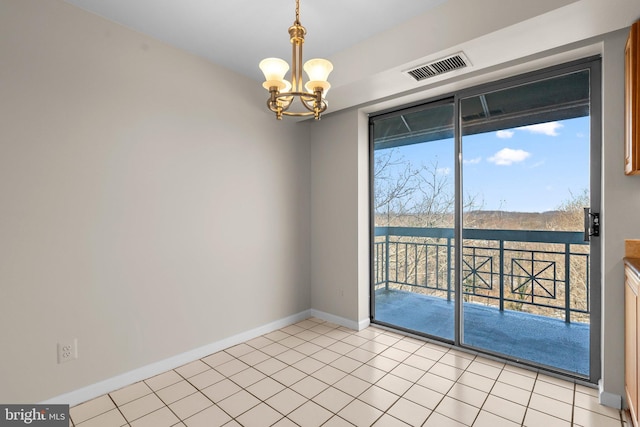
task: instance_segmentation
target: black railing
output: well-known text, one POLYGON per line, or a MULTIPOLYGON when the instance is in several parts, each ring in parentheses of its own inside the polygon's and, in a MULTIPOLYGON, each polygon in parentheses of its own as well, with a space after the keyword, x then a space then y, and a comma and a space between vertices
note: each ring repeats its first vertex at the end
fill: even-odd
MULTIPOLYGON (((576 320, 588 322, 589 308, 589 248, 581 232, 465 229, 463 233, 463 250, 461 274, 463 295, 466 301, 486 304, 509 310, 525 311, 548 316, 562 318, 567 322, 576 320)), ((374 250, 374 284, 377 289, 404 289, 442 297, 451 300, 454 296, 454 267, 455 260, 454 229, 445 228, 376 227, 374 250)))

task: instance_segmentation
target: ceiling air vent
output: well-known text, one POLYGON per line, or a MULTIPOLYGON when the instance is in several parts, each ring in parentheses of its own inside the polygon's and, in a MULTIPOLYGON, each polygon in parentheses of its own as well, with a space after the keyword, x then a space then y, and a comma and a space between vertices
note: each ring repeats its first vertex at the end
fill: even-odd
POLYGON ((448 72, 467 67, 468 61, 464 54, 462 52, 440 59, 410 70, 404 71, 417 81, 419 81, 442 74, 448 72))

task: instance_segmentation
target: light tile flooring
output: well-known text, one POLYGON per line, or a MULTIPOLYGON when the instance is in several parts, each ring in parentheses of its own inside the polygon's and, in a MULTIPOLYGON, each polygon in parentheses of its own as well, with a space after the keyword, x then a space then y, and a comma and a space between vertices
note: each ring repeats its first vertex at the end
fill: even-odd
POLYGON ((457 426, 492 427, 510 426, 549 427, 559 426, 606 427, 626 426, 619 411, 598 405, 596 390, 516 367, 372 327, 356 332, 315 318, 311 318, 209 356, 202 359, 71 408, 72 425, 78 427, 210 427, 227 426, 265 427, 410 426, 442 427, 457 426))

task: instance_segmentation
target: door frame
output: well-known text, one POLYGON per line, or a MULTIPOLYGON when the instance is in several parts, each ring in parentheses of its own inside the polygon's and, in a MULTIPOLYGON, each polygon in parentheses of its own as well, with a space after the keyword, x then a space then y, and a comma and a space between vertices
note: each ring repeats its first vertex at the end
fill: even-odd
MULTIPOLYGON (((601 212, 602 179, 602 89, 601 56, 594 56, 507 78, 497 81, 461 90, 455 93, 414 103, 401 107, 370 114, 369 119, 369 143, 370 147, 369 166, 370 184, 369 188, 370 206, 370 269, 373 273, 375 236, 374 187, 374 154, 373 119, 399 112, 418 108, 422 105, 449 101, 453 98, 454 110, 455 180, 455 200, 454 235, 455 246, 454 271, 455 310, 454 317, 454 340, 437 340, 474 352, 480 350, 484 353, 504 359, 513 361, 508 356, 465 345, 462 339, 464 330, 462 287, 462 272, 461 268, 463 260, 462 245, 463 196, 462 167, 462 122, 460 107, 462 99, 515 86, 588 69, 590 77, 590 198, 592 212, 601 212)), ((602 261, 601 236, 593 236, 590 242, 589 289, 590 329, 590 372, 586 382, 594 384, 601 378, 601 295, 602 261)), ((412 334, 422 335, 414 331, 382 323, 375 320, 374 274, 370 274, 370 321, 374 324, 379 324, 412 334)), ((520 365, 532 367, 578 380, 585 381, 584 377, 549 369, 549 367, 530 362, 517 361, 520 365)))

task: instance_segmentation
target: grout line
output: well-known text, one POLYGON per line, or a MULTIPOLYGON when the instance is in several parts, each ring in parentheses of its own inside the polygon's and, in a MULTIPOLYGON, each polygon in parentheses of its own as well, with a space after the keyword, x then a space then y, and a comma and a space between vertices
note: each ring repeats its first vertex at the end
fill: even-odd
POLYGON ((114 405, 115 407, 121 415, 122 417, 126 422, 126 426, 130 426, 129 420, 126 418, 124 414, 121 410, 119 405, 117 405, 117 404, 110 394, 107 394, 107 395, 114 405))
POLYGON ((573 383, 573 400, 571 406, 571 425, 573 425, 576 417, 576 399, 577 387, 575 383, 573 383))
POLYGON ((531 400, 533 396, 533 391, 535 390, 535 386, 538 380, 539 374, 539 372, 537 372, 534 380, 534 384, 530 394, 526 405, 525 406, 525 410, 522 421, 522 425, 523 427, 528 413, 529 411, 531 400))

